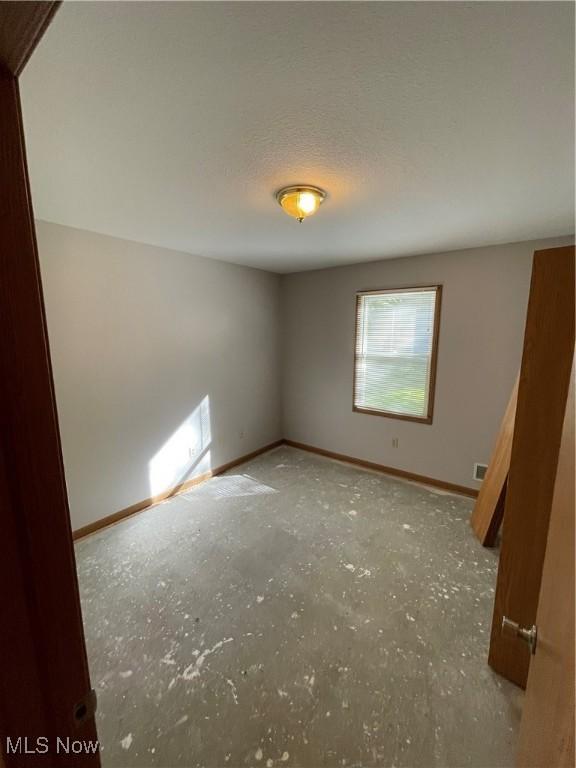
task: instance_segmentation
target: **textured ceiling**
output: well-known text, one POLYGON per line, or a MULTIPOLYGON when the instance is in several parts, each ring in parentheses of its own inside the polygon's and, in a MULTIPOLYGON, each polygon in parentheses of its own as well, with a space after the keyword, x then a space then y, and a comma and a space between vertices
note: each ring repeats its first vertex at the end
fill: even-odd
POLYGON ((138 241, 283 272, 390 257, 573 233, 574 173, 574 6, 570 3, 202 2, 64 3, 20 80, 36 217, 138 241), (284 215, 273 198, 277 187, 301 182, 323 186, 330 195, 318 214, 301 225, 284 215))

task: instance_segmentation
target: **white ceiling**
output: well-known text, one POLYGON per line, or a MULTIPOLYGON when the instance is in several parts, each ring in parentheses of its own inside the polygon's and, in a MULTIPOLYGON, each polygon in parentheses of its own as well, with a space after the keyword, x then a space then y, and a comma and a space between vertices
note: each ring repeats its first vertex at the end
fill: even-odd
POLYGON ((134 240, 281 272, 573 233, 574 177, 574 9, 573 3, 199 2, 64 3, 21 78, 24 113, 35 213, 38 218, 134 240), (301 225, 281 212, 273 197, 278 186, 306 182, 325 187, 329 197, 318 214, 301 225))

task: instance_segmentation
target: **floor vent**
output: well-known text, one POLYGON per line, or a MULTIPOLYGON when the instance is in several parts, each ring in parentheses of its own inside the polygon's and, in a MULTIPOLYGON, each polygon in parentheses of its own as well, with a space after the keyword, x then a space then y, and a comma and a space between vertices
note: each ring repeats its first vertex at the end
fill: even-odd
POLYGON ((487 465, 479 463, 474 463, 474 468, 473 479, 478 481, 482 481, 485 477, 487 469, 487 465))

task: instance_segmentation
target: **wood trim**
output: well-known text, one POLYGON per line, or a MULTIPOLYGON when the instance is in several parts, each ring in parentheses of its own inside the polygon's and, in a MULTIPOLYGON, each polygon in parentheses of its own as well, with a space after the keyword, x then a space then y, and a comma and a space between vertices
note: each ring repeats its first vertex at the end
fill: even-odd
MULTIPOLYGON (((76 724, 73 707, 85 698, 91 687, 85 647, 46 326, 39 265, 29 187, 18 83, 15 77, 0 62, 0 276, 0 434, 0 661, 0 736, 47 736, 52 744, 55 737, 96 740, 95 719, 76 724)), ((99 754, 64 755, 52 751, 41 759, 46 768, 67 765, 86 768, 100 766, 99 754)), ((37 765, 39 756, 21 753, 3 756, 8 768, 37 765)), ((7 5, 14 5, 13 14, 26 3, 1 3, 0 18, 5 24, 7 5)), ((3 40, 11 38, 4 25, 3 40)))
POLYGON ((473 511, 470 521, 474 533, 484 547, 495 547, 498 532, 503 519, 512 446, 516 409, 519 377, 517 377, 501 423, 500 429, 489 462, 487 472, 480 489, 477 502, 473 511))
POLYGON ((206 472, 180 484, 162 494, 144 499, 105 517, 101 518, 78 529, 73 532, 73 539, 77 540, 109 526, 113 525, 129 517, 156 505, 169 498, 184 492, 189 489, 206 481, 213 476, 213 472, 206 472))
POLYGON ((432 417, 419 417, 379 410, 375 410, 356 406, 353 406, 353 412, 363 414, 372 415, 400 420, 426 424, 432 424, 432 417))
POLYGON ((435 288, 441 287, 441 284, 431 283, 424 283, 420 285, 397 286, 390 288, 370 289, 357 291, 355 295, 365 295, 387 293, 415 292, 428 291, 435 288))
POLYGON ((174 496, 182 493, 204 482, 279 446, 283 444, 284 440, 278 440, 261 448, 251 452, 209 471, 182 482, 163 493, 143 500, 80 528, 74 531, 72 539, 77 540, 117 523, 129 517, 152 507, 174 496))
POLYGON ((439 335, 442 298, 442 284, 433 285, 406 287, 379 289, 360 291, 356 292, 355 309, 355 323, 353 361, 353 393, 352 408, 353 412, 425 424, 432 425, 434 407, 439 335), (415 292, 431 291, 436 290, 436 296, 434 314, 434 324, 430 362, 430 371, 428 393, 428 410, 426 416, 420 417, 381 410, 366 408, 356 405, 356 390, 357 348, 359 305, 361 296, 388 293, 415 292))
POLYGON ((354 334, 353 341, 352 357, 353 371, 352 405, 353 413, 356 408, 357 369, 357 353, 359 324, 359 304, 362 293, 357 292, 355 296, 354 334))
POLYGON ((9 71, 16 77, 20 74, 36 46, 52 20, 61 3, 36 1, 25 2, 0 2, 0 60, 9 71))
POLYGON ((259 449, 253 451, 238 458, 219 466, 216 469, 212 470, 212 476, 217 476, 229 470, 277 447, 285 443, 284 439, 279 439, 259 449))
POLYGON ((289 446, 320 455, 326 457, 383 473, 396 477, 434 487, 451 492, 474 498, 478 496, 478 491, 475 489, 455 484, 388 466, 338 453, 288 439, 284 439, 284 443, 289 446))
POLYGON ((183 482, 162 494, 145 499, 119 511, 93 522, 74 531, 73 536, 74 540, 78 540, 121 521, 129 517, 152 507, 176 495, 180 494, 256 457, 284 444, 293 447, 333 459, 427 485, 474 498, 479 494, 477 490, 375 463, 367 461, 286 439, 280 439, 263 447, 220 466, 214 469, 183 482))
POLYGON ((439 338, 440 323, 441 317, 442 295, 443 290, 442 285, 436 286, 437 293, 435 307, 434 327, 433 336, 429 385, 428 406, 428 413, 429 423, 432 424, 434 407, 437 372, 437 365, 439 338))

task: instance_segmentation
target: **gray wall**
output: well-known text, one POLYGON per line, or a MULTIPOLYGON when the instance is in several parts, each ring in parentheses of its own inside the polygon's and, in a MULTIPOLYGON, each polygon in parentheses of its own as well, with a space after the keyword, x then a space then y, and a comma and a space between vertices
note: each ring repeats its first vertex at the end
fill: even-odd
POLYGON ((73 529, 80 527, 156 494, 182 480, 238 457, 281 437, 279 418, 279 277, 265 272, 38 221, 37 232, 57 401, 73 529))
POLYGON ((76 529, 173 487, 178 483, 283 437, 473 488, 472 462, 487 461, 520 360, 532 254, 536 247, 569 243, 569 238, 391 260, 282 276, 39 221, 37 232, 72 525, 76 529), (425 283, 443 283, 434 423, 426 425, 352 412, 352 392, 355 291, 425 283), (399 437, 399 448, 392 448, 393 437, 399 437))
POLYGON ((487 462, 520 363, 533 250, 572 242, 570 237, 383 261, 288 275, 282 282, 283 373, 282 377, 283 433, 286 438, 445 481, 474 488, 480 485, 472 479, 474 461, 487 462), (443 285, 434 418, 430 425, 352 412, 355 291, 439 283, 443 285), (392 448, 392 438, 399 438, 399 448, 392 448))

